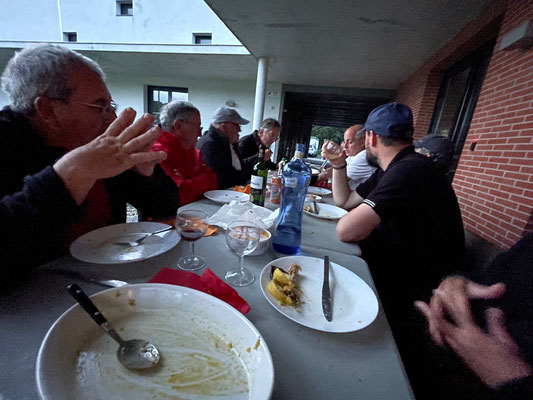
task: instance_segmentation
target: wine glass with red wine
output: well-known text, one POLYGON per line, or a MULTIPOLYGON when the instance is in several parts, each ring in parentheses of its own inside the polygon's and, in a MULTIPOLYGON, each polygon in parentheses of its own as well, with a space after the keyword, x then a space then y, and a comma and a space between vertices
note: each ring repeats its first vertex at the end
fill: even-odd
POLYGON ((191 255, 185 256, 179 259, 177 265, 180 269, 187 270, 196 270, 205 266, 206 262, 205 258, 194 254, 194 242, 202 237, 206 232, 208 228, 208 223, 205 221, 207 217, 205 212, 198 210, 185 210, 177 213, 175 224, 176 229, 183 240, 190 242, 191 251, 191 255))

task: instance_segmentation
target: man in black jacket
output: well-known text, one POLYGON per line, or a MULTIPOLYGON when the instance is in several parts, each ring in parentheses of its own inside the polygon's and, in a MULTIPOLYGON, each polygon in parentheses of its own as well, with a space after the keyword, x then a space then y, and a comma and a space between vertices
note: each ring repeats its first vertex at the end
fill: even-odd
POLYGON ((147 113, 134 122, 136 112, 128 107, 117 117, 111 97, 104 82, 104 74, 96 63, 80 54, 60 46, 46 44, 23 49, 11 59, 2 75, 2 88, 9 97, 11 103, 0 112, 0 219, 2 223, 0 230, 0 261, 3 269, 10 272, 7 276, 16 275, 66 253, 71 242, 86 232, 112 223, 125 222, 127 201, 139 208, 146 216, 162 217, 174 214, 179 202, 176 186, 156 164, 165 159, 165 152, 150 152, 151 146, 161 132, 158 127, 150 128, 154 119, 147 113))
POLYGON ((220 189, 225 189, 244 184, 250 179, 250 173, 244 169, 242 160, 239 154, 238 146, 239 134, 241 130, 241 125, 247 125, 249 121, 241 117, 235 109, 224 106, 216 110, 210 127, 208 132, 198 140, 197 147, 201 152, 203 160, 212 171, 216 174, 220 189))
POLYGON ((255 131, 251 134, 243 137, 239 140, 239 151, 245 170, 251 175, 254 166, 258 161, 258 156, 259 148, 262 147, 265 149, 265 163, 270 170, 276 170, 277 166, 271 160, 272 151, 270 149, 271 145, 279 139, 281 127, 278 121, 271 118, 266 118, 260 125, 259 131, 255 131))

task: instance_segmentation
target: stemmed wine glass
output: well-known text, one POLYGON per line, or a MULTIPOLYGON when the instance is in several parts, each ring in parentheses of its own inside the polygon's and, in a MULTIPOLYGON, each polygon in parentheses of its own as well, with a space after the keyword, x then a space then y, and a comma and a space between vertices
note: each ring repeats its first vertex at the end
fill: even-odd
POLYGON ((226 233, 226 243, 228 248, 240 258, 240 268, 228 271, 225 275, 225 279, 231 284, 235 286, 246 286, 251 284, 254 280, 254 274, 250 271, 244 268, 243 260, 245 255, 249 254, 256 249, 260 238, 260 228, 254 223, 247 221, 235 221, 228 225, 226 233))
POLYGON ((187 270, 196 270, 205 266, 206 262, 205 258, 194 254, 194 242, 202 237, 206 232, 208 228, 208 223, 204 220, 208 217, 205 212, 198 210, 185 210, 177 213, 175 224, 175 228, 182 238, 182 239, 191 243, 191 255, 185 256, 179 259, 177 265, 180 269, 187 270))

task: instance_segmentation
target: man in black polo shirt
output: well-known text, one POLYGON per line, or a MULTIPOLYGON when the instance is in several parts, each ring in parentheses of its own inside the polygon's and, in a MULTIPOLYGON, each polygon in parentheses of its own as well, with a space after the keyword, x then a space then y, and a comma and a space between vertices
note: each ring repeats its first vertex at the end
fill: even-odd
POLYGON ((340 158, 333 160, 333 191, 335 203, 352 210, 340 220, 337 226, 337 233, 340 240, 348 242, 357 241, 361 247, 363 257, 369 265, 381 299, 389 319, 401 321, 413 308, 413 301, 438 284, 442 277, 462 267, 464 252, 464 236, 460 212, 454 191, 444 175, 436 169, 428 158, 416 153, 412 145, 413 123, 411 110, 405 104, 389 103, 374 109, 369 115, 363 129, 366 133, 365 141, 368 163, 378 168, 370 178, 351 192, 342 180, 345 176, 345 161, 340 158))

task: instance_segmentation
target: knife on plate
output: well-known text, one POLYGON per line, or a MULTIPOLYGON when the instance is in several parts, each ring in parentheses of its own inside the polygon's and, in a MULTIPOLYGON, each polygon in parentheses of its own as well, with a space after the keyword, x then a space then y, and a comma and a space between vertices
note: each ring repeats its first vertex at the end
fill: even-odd
POLYGON ((329 257, 324 255, 324 275, 322 291, 322 307, 324 315, 327 321, 332 321, 331 298, 329 284, 329 257))

